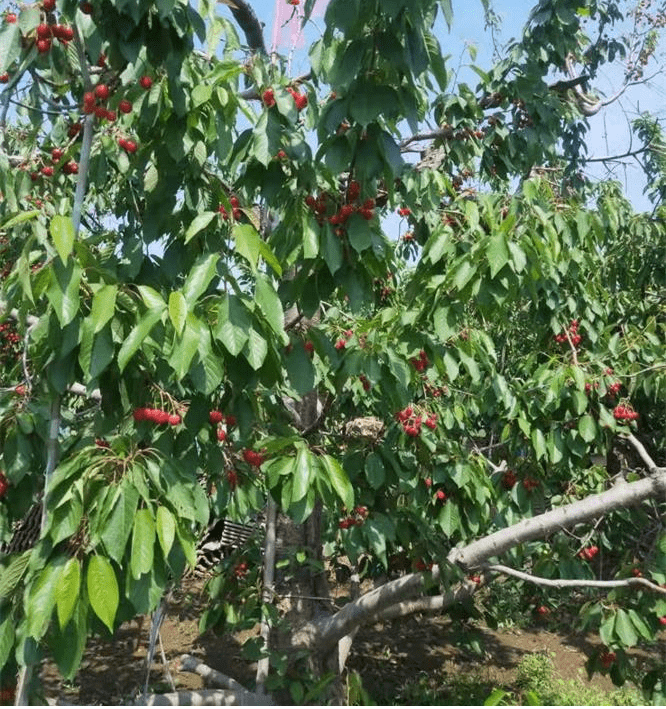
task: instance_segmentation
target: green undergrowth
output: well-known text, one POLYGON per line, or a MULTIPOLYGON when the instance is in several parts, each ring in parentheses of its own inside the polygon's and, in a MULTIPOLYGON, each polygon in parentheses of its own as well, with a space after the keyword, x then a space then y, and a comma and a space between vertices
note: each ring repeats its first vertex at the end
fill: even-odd
MULTIPOLYGON (((405 684, 396 695, 389 697, 371 697, 365 692, 356 692, 350 698, 358 704, 427 705, 459 705, 486 706, 493 705, 516 706, 528 705, 557 706, 643 706, 644 701, 637 689, 625 688, 608 691, 588 685, 584 681, 572 679, 566 680, 557 677, 551 656, 541 653, 532 653, 525 656, 518 666, 513 684, 496 686, 479 672, 464 672, 448 675, 441 673, 422 673, 405 684)), ((360 686, 358 676, 355 683, 360 686)))

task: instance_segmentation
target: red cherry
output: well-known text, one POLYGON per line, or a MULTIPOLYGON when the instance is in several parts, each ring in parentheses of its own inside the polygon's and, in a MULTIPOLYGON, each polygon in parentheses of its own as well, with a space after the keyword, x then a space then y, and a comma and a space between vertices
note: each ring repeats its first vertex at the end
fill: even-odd
POLYGON ((41 23, 36 27, 36 32, 38 39, 49 39, 52 35, 51 27, 45 23, 41 23))
POLYGON ((131 112, 133 108, 133 107, 132 103, 128 100, 124 99, 119 102, 118 108, 121 112, 127 114, 131 112))
POLYGON ((265 106, 269 108, 275 105, 274 91, 270 88, 264 91, 262 95, 262 100, 265 106))
POLYGON ((63 157, 64 153, 63 149, 58 148, 54 148, 51 152, 51 157, 53 162, 57 162, 63 157))
POLYGON ((171 414, 169 417, 168 421, 169 425, 174 426, 179 425, 181 422, 181 416, 176 414, 171 414))
POLYGON ((209 412, 209 419, 210 423, 215 425, 224 422, 224 415, 220 411, 214 410, 209 412))
POLYGON ((227 415, 226 417, 226 421, 227 429, 236 425, 236 417, 232 415, 227 415))
POLYGON ((666 626, 666 616, 663 616, 658 619, 661 626, 666 626))
POLYGON ((426 488, 430 488, 432 485, 432 479, 428 477, 429 478, 425 478, 424 483, 426 487, 426 488))
POLYGON ((139 80, 139 85, 140 83, 141 87, 147 90, 151 88, 153 82, 151 78, 148 76, 143 75, 139 80))
POLYGON ((65 174, 78 174, 78 164, 75 160, 71 160, 64 165, 62 169, 65 174))
POLYGON ((117 116, 116 112, 111 110, 107 110, 105 116, 107 121, 111 122, 115 122, 117 116))
POLYGON ((53 167, 49 166, 45 166, 41 168, 41 172, 44 176, 49 177, 53 176, 54 172, 54 171, 53 167))
POLYGON ((43 0, 42 4, 42 8, 47 12, 50 12, 54 10, 56 5, 56 0, 43 0))
POLYGON ((109 87, 105 84, 99 84, 95 87, 94 92, 95 96, 101 100, 107 100, 109 96, 110 92, 109 87))
POLYGON ((93 5, 89 2, 81 2, 79 6, 81 12, 85 14, 90 15, 93 13, 93 5))
POLYGON ((5 476, 4 472, 0 471, 0 499, 2 499, 5 495, 9 486, 9 482, 5 476))
POLYGON ((14 13, 7 13, 5 16, 5 20, 7 24, 12 24, 17 22, 17 15, 14 13))
POLYGON ((51 39, 38 39, 36 45, 39 53, 43 54, 48 52, 51 48, 51 39))
POLYGON ((227 481, 232 492, 235 489, 238 483, 238 477, 237 473, 233 470, 228 470, 226 474, 227 481))
MULTIPOLYGON (((135 153, 138 147, 136 142, 132 140, 128 139, 126 139, 121 147, 122 147, 129 153, 135 153)), ((120 140, 119 143, 120 145, 120 140)))
POLYGON ((222 429, 218 429, 216 433, 217 441, 221 442, 225 441, 227 436, 226 432, 222 429))
POLYGON ((9 81, 9 73, 6 72, 0 75, 0 83, 8 83, 9 81))

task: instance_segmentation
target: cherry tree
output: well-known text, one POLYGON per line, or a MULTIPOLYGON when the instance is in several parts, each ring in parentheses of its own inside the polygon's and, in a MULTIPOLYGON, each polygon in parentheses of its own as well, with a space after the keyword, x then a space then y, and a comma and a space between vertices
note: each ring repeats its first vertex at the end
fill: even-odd
MULTIPOLYGON (((520 39, 490 68, 476 67, 478 86, 455 83, 434 23, 454 21, 449 0, 329 0, 321 36, 309 47, 310 72, 290 77, 283 57, 268 53, 260 24, 248 1, 191 4, 177 0, 43 0, 6 14, 0 32, 1 185, 0 476, 0 663, 6 676, 21 668, 17 704, 39 689, 34 666, 48 653, 68 680, 75 676, 90 634, 111 635, 123 621, 157 610, 169 589, 197 562, 197 543, 214 520, 264 521, 265 530, 217 566, 201 628, 261 627, 246 649, 258 662, 256 686, 246 688, 187 657, 182 664, 222 687, 207 693, 167 695, 167 702, 313 700, 340 695, 347 654, 360 627, 380 619, 473 606, 478 590, 518 581, 536 590, 535 611, 547 609, 548 589, 575 588, 583 625, 598 631, 606 649, 590 658, 589 668, 624 682, 631 668, 625 649, 655 639, 666 617, 662 496, 666 478, 663 427, 663 139, 659 122, 645 115, 637 125, 655 202, 654 214, 636 214, 616 183, 593 184, 585 179, 587 117, 605 104, 592 87, 601 68, 626 58, 626 91, 655 52, 665 11, 642 2, 635 16, 651 30, 624 40, 615 28, 623 16, 616 2, 538 2, 520 39), (338 610, 332 603, 327 572, 334 568, 349 577, 349 601, 338 610), (360 584, 380 570, 387 576, 370 590, 360 584)), ((663 697, 663 667, 644 678, 648 696, 663 697)), ((289 3, 307 24, 315 2, 289 3)))

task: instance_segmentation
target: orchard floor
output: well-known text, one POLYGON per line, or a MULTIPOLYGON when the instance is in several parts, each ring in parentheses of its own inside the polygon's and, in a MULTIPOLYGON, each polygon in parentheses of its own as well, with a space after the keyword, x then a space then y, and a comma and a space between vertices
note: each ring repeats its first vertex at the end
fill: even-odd
MULTIPOLYGON (((403 621, 373 626, 357 635, 348 664, 349 669, 360 674, 365 692, 378 704, 403 703, 419 703, 416 696, 412 701, 399 701, 406 684, 417 679, 436 678, 439 685, 460 682, 461 678, 474 677, 474 690, 480 692, 480 701, 470 694, 465 702, 481 704, 495 686, 512 684, 520 659, 531 653, 550 653, 553 660, 557 677, 578 680, 580 687, 587 686, 584 664, 588 655, 598 648, 598 638, 551 631, 546 625, 522 630, 508 629, 493 631, 481 626, 473 628, 485 653, 481 656, 455 646, 461 635, 445 617, 416 616, 403 621)), ((41 674, 45 695, 49 702, 61 705, 123 705, 140 691, 145 681, 145 661, 150 619, 146 619, 142 627, 135 622, 122 625, 113 640, 90 640, 79 674, 73 683, 63 684, 53 664, 44 663, 41 674)), ((208 665, 243 682, 251 683, 254 668, 241 658, 240 647, 246 637, 253 634, 216 636, 210 632, 200 636, 196 625, 201 601, 191 593, 171 607, 162 629, 163 646, 177 689, 199 689, 203 681, 196 675, 178 671, 178 658, 185 652, 191 653, 208 665)), ((157 692, 170 692, 158 650, 150 678, 150 689, 157 692)), ((611 690, 613 686, 609 678, 596 675, 591 684, 598 690, 611 690)), ((661 643, 658 650, 663 658, 666 653, 666 644, 661 643)), ((651 658, 646 652, 636 651, 648 663, 651 658)))

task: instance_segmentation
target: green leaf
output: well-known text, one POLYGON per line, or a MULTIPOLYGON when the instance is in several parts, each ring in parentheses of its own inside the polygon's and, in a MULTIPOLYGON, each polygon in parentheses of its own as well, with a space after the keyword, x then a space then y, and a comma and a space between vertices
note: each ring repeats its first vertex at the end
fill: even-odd
POLYGON ((255 227, 251 224, 235 224, 232 234, 235 241, 235 246, 237 253, 244 257, 248 262, 253 272, 255 272, 259 260, 261 239, 259 234, 255 227))
POLYGON ((132 527, 139 498, 139 492, 129 478, 123 478, 120 484, 120 492, 101 534, 101 539, 109 556, 119 564, 123 558, 132 527))
POLYGON ((65 267, 59 260, 52 263, 53 277, 47 292, 47 297, 53 308, 60 325, 63 328, 71 322, 79 311, 79 289, 82 273, 79 266, 70 260, 65 267))
POLYGON ((452 501, 447 500, 440 511, 438 517, 438 522, 444 534, 450 537, 454 535, 460 528, 461 522, 459 512, 457 506, 452 501))
POLYGON ((315 378, 315 370, 310 356, 301 343, 297 343, 287 355, 285 359, 285 365, 289 378, 290 383, 297 393, 302 396, 314 388, 315 378))
POLYGON ((484 706, 495 706, 499 705, 502 700, 506 697, 508 693, 504 690, 499 688, 495 688, 487 698, 484 702, 484 706))
POLYGON ((177 335, 181 335, 185 326, 188 310, 186 299, 180 291, 172 291, 169 297, 168 308, 169 316, 177 335))
POLYGON ((488 246, 486 252, 487 257, 489 261, 491 278, 494 278, 509 260, 509 253, 504 234, 500 232, 489 239, 488 246))
POLYGON ((255 370, 259 369, 265 360, 268 350, 267 341, 259 333, 252 329, 248 334, 247 341, 243 349, 243 353, 251 367, 255 370))
POLYGON ((60 627, 63 630, 72 616, 79 596, 79 592, 81 581, 81 568, 78 559, 73 557, 69 559, 61 570, 56 583, 56 594, 57 614, 60 627))
POLYGON ((244 300, 235 295, 225 295, 221 298, 217 316, 217 324, 214 334, 216 338, 227 350, 233 356, 237 356, 242 350, 248 339, 248 334, 252 326, 250 317, 244 300))
POLYGON ((104 285, 95 292, 93 297, 90 317, 94 328, 94 333, 98 333, 114 315, 116 298, 118 289, 117 285, 104 285))
POLYGON ((284 330, 284 314, 281 302, 271 282, 264 275, 260 274, 256 278, 255 295, 255 301, 263 313, 274 332, 286 343, 286 336, 284 330))
POLYGON ((63 264, 65 264, 72 251, 75 238, 75 232, 73 222, 71 217, 57 215, 52 218, 49 229, 53 242, 63 264))
POLYGON ((585 442, 589 443, 595 440, 597 433, 597 426, 593 417, 588 414, 582 416, 578 423, 578 430, 582 438, 585 442))
POLYGON ((537 459, 541 459, 547 455, 546 440, 541 430, 536 428, 532 430, 531 439, 537 459))
POLYGON ((321 246, 324 259, 331 275, 335 275, 341 266, 343 261, 343 251, 340 238, 336 236, 328 225, 325 225, 322 234, 322 242, 321 246))
POLYGON ((153 310, 158 311, 161 313, 167 308, 167 304, 160 293, 152 287, 145 285, 139 285, 138 290, 142 299, 148 310, 153 310))
POLYGON ((156 521, 156 528, 157 536, 165 558, 167 557, 173 545, 176 531, 176 524, 174 516, 166 507, 161 506, 157 508, 156 521))
POLYGON ((15 620, 11 613, 7 613, 0 623, 0 667, 4 667, 12 652, 14 646, 15 636, 15 620))
POLYGON ((113 634, 113 625, 119 602, 119 591, 116 577, 110 562, 105 557, 94 555, 89 559, 87 573, 87 588, 90 605, 97 616, 107 627, 113 634))
POLYGON ((350 510, 354 507, 354 490, 348 477, 340 463, 332 456, 326 454, 318 457, 318 460, 322 467, 324 473, 327 477, 328 481, 347 509, 350 510))
POLYGON ((216 215, 216 212, 206 211, 198 214, 193 220, 185 232, 184 239, 186 245, 194 236, 207 227, 216 215))
POLYGON ((319 253, 319 229, 314 220, 314 217, 309 213, 304 215, 302 223, 303 257, 306 259, 311 259, 316 258, 319 253))
POLYGON ((367 480, 373 489, 379 489, 384 484, 386 476, 385 468, 381 458, 376 452, 371 452, 366 459, 364 468, 365 470, 367 480))
POLYGON ((614 631, 616 635, 621 641, 625 647, 634 647, 638 641, 638 635, 630 617, 627 612, 622 609, 618 609, 615 618, 614 631))
POLYGON ((182 289, 182 292, 189 308, 192 309, 196 301, 199 297, 208 287, 211 281, 215 277, 217 270, 217 265, 219 258, 219 254, 214 253, 202 257, 195 263, 188 275, 182 289))
POLYGON ((124 371, 129 361, 141 346, 144 341, 154 326, 161 318, 162 312, 148 311, 131 331, 129 335, 121 347, 118 354, 118 365, 120 372, 124 371))
POLYGON ((18 23, 6 23, 3 18, 2 26, 0 28, 0 74, 5 73, 20 56, 21 52, 21 34, 18 23))
POLYGON ((356 252, 360 253, 368 249, 372 243, 372 230, 369 221, 357 214, 352 214, 348 221, 347 228, 349 241, 356 252))
POLYGON ((155 534, 156 536, 155 523, 152 514, 149 509, 141 509, 136 513, 134 522, 130 566, 131 574, 134 579, 138 579, 141 575, 150 571, 153 565, 155 534))
POLYGON ((0 576, 0 601, 9 596, 12 591, 14 590, 21 580, 27 568, 33 550, 29 550, 17 556, 12 556, 8 564, 3 570, 0 576))
POLYGON ((58 563, 50 563, 44 568, 30 587, 26 604, 27 634, 36 639, 40 639, 46 631, 56 602, 56 583, 61 569, 62 559, 58 559, 58 563))
POLYGON ((300 447, 297 453, 296 460, 293 471, 293 485, 291 502, 297 502, 306 496, 310 488, 311 483, 314 477, 316 462, 309 450, 305 447, 300 447))
POLYGON ((628 612, 630 618, 635 628, 643 638, 649 641, 654 641, 654 635, 645 621, 634 609, 630 609, 628 612))

